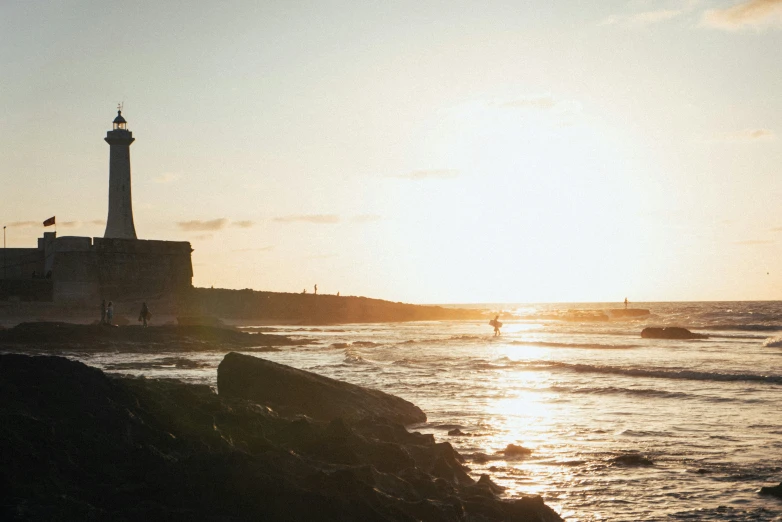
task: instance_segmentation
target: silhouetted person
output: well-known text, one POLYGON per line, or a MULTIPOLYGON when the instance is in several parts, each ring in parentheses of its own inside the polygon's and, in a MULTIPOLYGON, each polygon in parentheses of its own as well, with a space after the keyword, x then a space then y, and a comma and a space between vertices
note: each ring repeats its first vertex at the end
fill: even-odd
POLYGON ((318 288, 316 283, 314 286, 314 294, 317 295, 317 292, 318 288))
POLYGON ((306 294, 306 289, 307 288, 303 289, 302 294, 306 294))
POLYGON ((107 324, 112 325, 113 325, 113 316, 114 314, 113 303, 110 301, 107 306, 106 311, 106 316, 107 324))
POLYGON ((34 270, 32 273, 32 279, 35 279, 37 276, 37 272, 34 270))
POLYGON ((100 324, 102 325, 106 323, 106 302, 104 298, 101 303, 101 315, 100 324))
POLYGON ((340 295, 340 292, 338 290, 337 297, 341 296, 340 295))
POLYGON ((143 327, 148 327, 147 322, 151 314, 150 313, 147 305, 145 301, 144 303, 143 301, 139 317, 139 321, 143 321, 143 327))
POLYGON ((498 336, 501 335, 499 323, 499 315, 497 315, 493 321, 494 331, 494 336, 498 336))
POLYGON ((50 269, 46 274, 46 276, 45 276, 48 281, 49 278, 50 280, 52 276, 52 272, 50 269))
POLYGON ((624 306, 626 310, 627 308, 629 303, 627 297, 624 300, 624 306))

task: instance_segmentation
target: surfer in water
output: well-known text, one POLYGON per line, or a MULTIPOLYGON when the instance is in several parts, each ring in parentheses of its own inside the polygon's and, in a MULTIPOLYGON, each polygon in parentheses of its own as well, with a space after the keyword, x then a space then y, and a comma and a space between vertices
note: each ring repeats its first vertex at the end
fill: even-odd
POLYGON ((501 335, 500 328, 501 324, 499 321, 499 315, 497 315, 491 322, 490 324, 494 327, 494 336, 498 336, 501 335))

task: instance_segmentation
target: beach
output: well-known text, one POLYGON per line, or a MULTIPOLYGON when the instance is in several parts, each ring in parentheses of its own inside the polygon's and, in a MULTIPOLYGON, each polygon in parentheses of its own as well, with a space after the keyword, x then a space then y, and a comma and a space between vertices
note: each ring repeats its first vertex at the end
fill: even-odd
POLYGON ((211 349, 92 352, 63 347, 56 353, 118 375, 143 376, 148 379, 179 379, 187 383, 217 387, 216 369, 228 351, 236 351, 398 396, 420 407, 427 415, 426 422, 412 424, 407 428, 450 443, 463 457, 473 479, 485 474, 504 489, 503 499, 537 494, 566 521, 621 520, 779 520, 782 510, 779 499, 758 494, 761 487, 777 485, 782 479, 776 455, 782 447, 782 418, 776 405, 782 382, 782 343, 774 339, 782 333, 782 305, 776 302, 744 303, 636 303, 633 307, 650 310, 644 316, 604 321, 583 320, 587 311, 616 309, 608 304, 558 305, 504 305, 502 336, 493 339, 492 328, 483 321, 437 321, 330 325, 247 326, 244 331, 290 337, 292 344, 257 354, 250 347, 212 345, 211 349), (640 333, 645 327, 682 326, 709 338, 696 340, 643 339, 640 333), (510 444, 530 451, 507 451, 510 444))

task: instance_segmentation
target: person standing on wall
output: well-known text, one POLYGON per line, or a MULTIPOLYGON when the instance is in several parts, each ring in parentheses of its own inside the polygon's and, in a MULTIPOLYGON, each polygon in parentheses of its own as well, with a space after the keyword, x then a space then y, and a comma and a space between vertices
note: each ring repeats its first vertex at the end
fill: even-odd
POLYGON ((109 302, 106 309, 106 316, 107 324, 112 325, 113 325, 113 316, 114 314, 113 303, 114 302, 110 301, 109 302))

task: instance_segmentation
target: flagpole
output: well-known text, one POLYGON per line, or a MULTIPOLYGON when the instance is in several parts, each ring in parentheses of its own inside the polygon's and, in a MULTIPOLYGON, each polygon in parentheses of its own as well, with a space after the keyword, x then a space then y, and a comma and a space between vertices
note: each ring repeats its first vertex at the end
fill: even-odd
POLYGON ((6 277, 6 227, 4 224, 3 229, 3 278, 5 281, 6 277))

